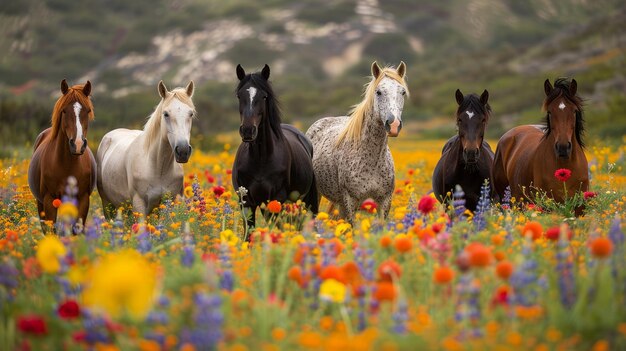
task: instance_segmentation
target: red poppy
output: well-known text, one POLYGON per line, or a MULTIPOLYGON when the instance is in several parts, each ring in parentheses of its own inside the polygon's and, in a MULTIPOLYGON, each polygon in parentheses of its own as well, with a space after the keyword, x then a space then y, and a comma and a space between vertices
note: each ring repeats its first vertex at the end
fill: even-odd
MULTIPOLYGON (((559 240, 560 236, 560 228, 557 226, 550 228, 545 232, 545 236, 548 240, 555 241, 559 240)), ((567 237, 570 241, 571 240, 573 235, 572 231, 568 228, 567 229, 567 237)))
POLYGON ((555 171, 554 175, 556 179, 562 182, 566 182, 571 176, 572 173, 571 170, 564 168, 562 168, 555 171))
POLYGON ((367 199, 361 204, 360 209, 368 212, 369 213, 374 213, 378 207, 376 202, 374 200, 370 199, 367 199))
POLYGON ((400 278, 402 270, 399 264, 392 260, 388 260, 381 263, 378 269, 378 273, 381 280, 391 282, 394 276, 396 278, 400 278))
POLYGON ((62 202, 60 199, 57 198, 52 201, 52 203, 53 207, 58 208, 61 206, 62 202))
POLYGON ((47 325, 45 321, 42 317, 35 315, 28 315, 26 316, 22 316, 18 318, 17 323, 17 328, 22 332, 35 335, 43 335, 47 334, 47 325))
POLYGON ((426 214, 430 213, 434 209, 436 201, 434 198, 428 195, 424 195, 420 200, 418 204, 418 210, 424 214, 426 214))
POLYGON ((280 202, 276 200, 273 200, 268 203, 267 208, 270 212, 276 214, 280 212, 282 208, 282 206, 280 202))
POLYGON ((225 192, 225 188, 222 186, 216 185, 218 186, 215 186, 211 187, 211 191, 215 194, 216 197, 219 197, 225 192))
POLYGON ((79 304, 74 300, 66 300, 66 301, 59 305, 58 310, 57 309, 59 316, 63 319, 71 319, 79 317, 81 313, 79 304))
POLYGON ((589 191, 587 191, 583 193, 584 199, 587 200, 593 198, 595 198, 597 196, 597 192, 589 191))

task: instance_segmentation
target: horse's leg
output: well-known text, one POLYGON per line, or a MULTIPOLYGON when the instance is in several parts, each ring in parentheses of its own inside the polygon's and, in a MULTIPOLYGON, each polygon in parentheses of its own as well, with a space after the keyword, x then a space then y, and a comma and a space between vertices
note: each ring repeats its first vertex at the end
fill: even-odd
POLYGON ((384 197, 377 201, 380 205, 381 210, 380 213, 383 217, 385 219, 387 218, 390 210, 391 204, 391 196, 387 197, 384 197))
POLYGON ((86 221, 89 209, 89 194, 87 193, 80 198, 78 202, 78 209, 79 217, 82 221, 82 223, 83 229, 86 224, 86 221))
POLYGON ((45 220, 48 221, 56 222, 57 216, 57 208, 54 207, 52 203, 54 199, 53 198, 50 194, 46 194, 44 197, 43 202, 43 206, 45 214, 44 217, 45 220))
POLYGON ((357 200, 350 196, 349 194, 345 193, 342 199, 340 206, 340 215, 351 223, 353 222, 356 209, 357 205, 357 200))
POLYGON ((147 216, 147 208, 145 200, 137 193, 133 195, 132 202, 133 209, 131 210, 134 212, 138 212, 144 215, 145 216, 147 216))

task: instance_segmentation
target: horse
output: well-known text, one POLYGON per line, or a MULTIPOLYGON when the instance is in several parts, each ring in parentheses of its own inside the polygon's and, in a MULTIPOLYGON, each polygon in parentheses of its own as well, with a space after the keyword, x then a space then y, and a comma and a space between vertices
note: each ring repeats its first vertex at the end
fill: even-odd
POLYGON ((342 217, 352 223, 356 211, 364 200, 371 198, 378 204, 384 217, 388 215, 395 184, 394 163, 387 142, 389 137, 397 137, 402 127, 401 117, 405 98, 409 93, 405 79, 406 65, 402 61, 396 70, 391 67, 381 68, 375 60, 371 66, 372 79, 366 86, 363 100, 352 108, 348 116, 322 118, 311 125, 306 134, 314 144, 313 165, 318 183, 318 192, 329 200, 332 206, 337 206, 342 217))
POLYGON ((281 124, 281 113, 278 101, 269 80, 271 68, 266 64, 260 72, 247 74, 241 65, 236 66, 236 74, 239 81, 236 90, 236 96, 239 102, 240 125, 239 131, 242 141, 238 148, 232 169, 232 183, 236 191, 243 186, 248 192, 243 198, 240 193, 240 201, 250 212, 247 221, 248 228, 255 227, 255 210, 269 200, 276 200, 280 202, 302 200, 315 215, 318 211, 318 200, 316 182, 312 164, 313 146, 304 134, 291 125, 281 124))
POLYGON ((77 183, 78 218, 85 224, 89 209, 89 197, 96 184, 96 163, 93 155, 87 144, 87 134, 90 120, 94 119, 94 108, 90 98, 92 86, 89 80, 83 85, 75 85, 70 88, 64 78, 61 82, 61 96, 55 103, 51 119, 51 126, 39 134, 35 142, 34 149, 28 172, 28 181, 30 189, 37 202, 38 212, 41 220, 48 220, 55 223, 57 218, 57 208, 53 205, 53 201, 60 198, 64 194, 68 179, 71 175, 76 179, 77 183))
POLYGON ((511 195, 519 199, 528 198, 530 192, 545 191, 557 202, 563 203, 565 196, 572 197, 576 191, 587 191, 589 186, 588 165, 584 150, 584 136, 583 101, 577 94, 577 83, 575 79, 558 78, 554 83, 554 88, 547 78, 544 83, 545 98, 541 109, 546 112, 545 125, 530 125, 518 126, 508 131, 502 136, 497 145, 492 173, 493 187, 496 196, 503 198, 506 187, 510 187, 511 195), (556 170, 565 168, 571 171, 571 176, 565 183, 568 191, 565 195, 562 182, 555 177, 556 170))
POLYGON ((442 155, 434 170, 432 180, 433 190, 438 200, 442 203, 448 198, 447 193, 453 191, 456 184, 461 186, 465 194, 466 208, 472 211, 476 210, 483 181, 490 178, 494 154, 490 146, 484 139, 485 130, 492 113, 491 109, 488 103, 489 94, 486 89, 480 96, 473 94, 465 95, 457 88, 455 95, 458 106, 456 113, 456 125, 459 133, 447 141, 442 150, 442 155))
POLYGON ((157 89, 161 99, 155 110, 151 114, 142 130, 116 129, 104 135, 97 152, 98 176, 98 188, 107 219, 114 215, 114 209, 126 202, 131 202, 134 210, 148 216, 160 203, 163 195, 171 195, 182 194, 184 173, 182 164, 188 162, 192 151, 190 143, 190 132, 196 113, 192 99, 195 85, 191 80, 185 88, 175 88, 170 92, 161 80, 157 89))

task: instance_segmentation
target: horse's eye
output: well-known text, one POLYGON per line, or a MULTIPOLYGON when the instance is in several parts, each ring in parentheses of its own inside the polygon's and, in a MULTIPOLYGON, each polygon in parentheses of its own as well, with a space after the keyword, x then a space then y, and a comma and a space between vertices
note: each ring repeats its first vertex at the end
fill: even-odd
POLYGON ((376 93, 378 96, 381 96, 382 94, 380 90, 377 90, 376 93))
POLYGON ((263 99, 266 100, 267 100, 268 96, 264 96, 263 99))
POLYGON ((169 118, 170 116, 168 112, 164 112, 164 116, 165 118, 169 118))
POLYGON ((238 94, 236 94, 236 98, 239 99, 240 99, 240 95, 238 94))
POLYGON ((404 89, 401 94, 404 96, 405 94, 406 96, 406 92, 404 89))

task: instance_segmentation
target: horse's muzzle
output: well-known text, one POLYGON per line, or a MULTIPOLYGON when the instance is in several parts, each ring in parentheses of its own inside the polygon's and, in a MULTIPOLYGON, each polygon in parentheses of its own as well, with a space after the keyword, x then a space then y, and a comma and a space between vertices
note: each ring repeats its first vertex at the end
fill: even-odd
POLYGON ((174 150, 175 158, 176 162, 179 163, 187 163, 190 157, 192 151, 192 147, 189 145, 177 145, 174 150))
POLYGON ((559 142, 555 143, 555 151, 558 157, 561 158, 569 158, 571 154, 572 148, 572 146, 571 142, 563 143, 557 143, 559 142))
POLYGON ((71 154, 76 155, 82 155, 84 152, 87 146, 87 140, 86 138, 82 138, 80 145, 77 145, 74 138, 70 139, 69 140, 69 146, 71 154))
POLYGON ((251 142, 255 140, 257 136, 258 132, 258 128, 254 125, 250 126, 245 126, 241 125, 239 129, 239 132, 243 142, 251 142))
POLYGON ((402 121, 398 118, 396 118, 392 116, 389 116, 385 122, 385 128, 389 137, 397 137, 402 127, 402 121))
POLYGON ((480 155, 480 149, 476 148, 474 149, 464 149, 463 152, 463 156, 465 163, 470 164, 474 164, 478 162, 480 155))

